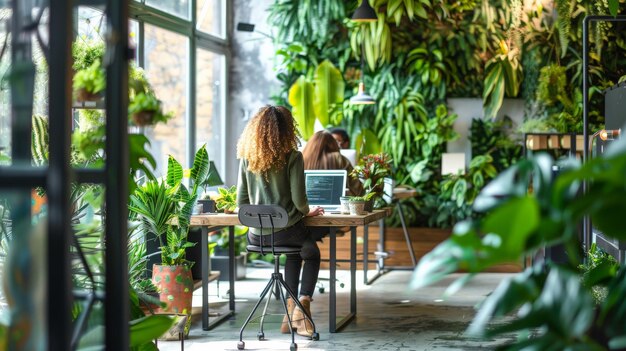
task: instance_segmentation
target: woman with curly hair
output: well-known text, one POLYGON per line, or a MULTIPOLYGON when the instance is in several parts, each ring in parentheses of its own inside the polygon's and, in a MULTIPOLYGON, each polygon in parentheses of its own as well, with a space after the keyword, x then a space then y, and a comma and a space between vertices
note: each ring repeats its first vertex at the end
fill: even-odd
MULTIPOLYGON (((297 151, 298 143, 296 126, 290 111, 283 106, 266 106, 261 108, 249 122, 239 139, 237 147, 237 156, 240 160, 237 201, 239 206, 246 204, 276 204, 282 206, 287 212, 289 216, 287 227, 275 232, 274 243, 279 246, 301 247, 300 255, 287 255, 285 267, 285 280, 290 289, 297 295, 301 269, 302 273, 301 288, 299 292, 300 302, 310 315, 310 303, 317 282, 320 264, 320 251, 303 222, 303 217, 324 214, 321 206, 310 210, 306 196, 303 158, 301 153, 297 151)), ((288 313, 292 314, 292 326, 299 335, 311 337, 313 329, 309 321, 305 319, 303 311, 295 307, 295 302, 288 299, 288 313)), ((251 229, 248 234, 249 242, 253 245, 260 245, 260 235, 270 233, 258 233, 251 229)), ((285 315, 280 332, 289 333, 288 319, 285 315)))

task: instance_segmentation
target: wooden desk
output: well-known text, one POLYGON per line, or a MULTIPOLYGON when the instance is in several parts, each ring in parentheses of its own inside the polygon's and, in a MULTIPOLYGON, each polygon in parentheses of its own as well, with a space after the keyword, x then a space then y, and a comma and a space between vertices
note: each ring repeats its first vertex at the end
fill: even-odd
POLYGON ((383 274, 392 269, 415 269, 417 262, 413 248, 411 239, 409 234, 400 200, 412 198, 417 196, 417 190, 400 186, 393 189, 392 202, 398 212, 401 222, 405 239, 412 262, 412 266, 406 266, 386 267, 384 261, 387 254, 385 251, 385 230, 384 221, 380 219, 379 230, 379 240, 377 253, 379 251, 378 266, 378 271, 375 276, 370 279, 368 277, 368 266, 369 262, 368 253, 368 233, 367 226, 364 230, 363 259, 364 284, 368 285, 372 283, 383 274))
MULTIPOLYGON (((202 325, 204 330, 208 330, 235 312, 234 273, 234 225, 240 225, 237 214, 201 214, 191 216, 190 227, 200 227, 202 231, 201 247, 202 257, 202 325), (208 232, 219 229, 225 227, 229 227, 229 313, 223 315, 210 325, 208 319, 209 310, 208 305, 208 247, 208 232)), ((329 332, 333 333, 339 330, 349 323, 356 315, 356 226, 362 226, 366 227, 371 223, 382 219, 388 215, 387 210, 377 210, 365 215, 358 216, 338 214, 328 214, 321 216, 305 217, 305 225, 313 227, 328 227, 330 232, 329 236, 330 244, 330 285, 329 332), (336 228, 349 226, 351 230, 350 251, 350 271, 351 277, 350 300, 350 313, 338 322, 336 316, 336 239, 336 228)))

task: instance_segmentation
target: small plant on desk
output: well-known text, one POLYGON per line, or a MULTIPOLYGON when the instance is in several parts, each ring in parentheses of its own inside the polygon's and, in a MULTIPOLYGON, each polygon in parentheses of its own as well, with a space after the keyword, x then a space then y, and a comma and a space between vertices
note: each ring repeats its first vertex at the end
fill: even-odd
POLYGON ((348 197, 348 203, 351 215, 363 215, 367 213, 365 209, 366 203, 371 200, 376 194, 373 192, 369 192, 362 196, 352 196, 348 197))
MULTIPOLYGON (((356 165, 350 174, 350 176, 357 177, 363 182, 363 186, 365 190, 365 196, 372 194, 367 201, 375 202, 379 199, 382 199, 384 184, 384 178, 391 176, 391 159, 387 154, 383 153, 379 154, 371 154, 363 156, 358 165, 356 165)), ((372 206, 367 206, 368 210, 372 210, 372 206)))
POLYGON ((237 206, 237 187, 234 185, 229 188, 218 188, 219 193, 215 200, 217 209, 226 213, 234 213, 237 206))

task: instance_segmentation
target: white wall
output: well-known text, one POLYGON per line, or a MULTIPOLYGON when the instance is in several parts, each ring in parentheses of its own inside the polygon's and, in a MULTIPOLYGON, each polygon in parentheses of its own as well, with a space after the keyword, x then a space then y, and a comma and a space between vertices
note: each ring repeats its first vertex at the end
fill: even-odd
MULTIPOLYGON (((478 98, 451 98, 447 100, 449 113, 456 113, 458 117, 454 125, 454 130, 460 135, 457 140, 448 142, 447 147, 447 152, 462 152, 466 154, 465 161, 468 166, 471 159, 471 144, 469 140, 470 129, 473 118, 483 118, 482 99, 478 98)), ((523 122, 524 112, 524 101, 521 99, 505 99, 502 107, 498 113, 497 118, 505 116, 509 116, 517 126, 523 122)))

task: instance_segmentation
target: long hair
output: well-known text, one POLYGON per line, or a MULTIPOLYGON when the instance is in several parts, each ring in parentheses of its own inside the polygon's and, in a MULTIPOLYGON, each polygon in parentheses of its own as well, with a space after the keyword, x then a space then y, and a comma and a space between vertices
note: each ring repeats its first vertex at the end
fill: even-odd
POLYGON ((303 150, 304 168, 307 169, 338 169, 339 167, 338 161, 339 157, 339 146, 337 142, 328 131, 323 130, 315 133, 306 144, 303 150))
POLYGON ((277 170, 281 169, 285 166, 287 159, 286 155, 298 147, 298 134, 294 120, 291 113, 287 108, 280 106, 272 106, 268 105, 261 108, 249 122, 241 135, 237 145, 237 157, 248 160, 248 170, 253 173, 266 175, 271 170, 277 170))

